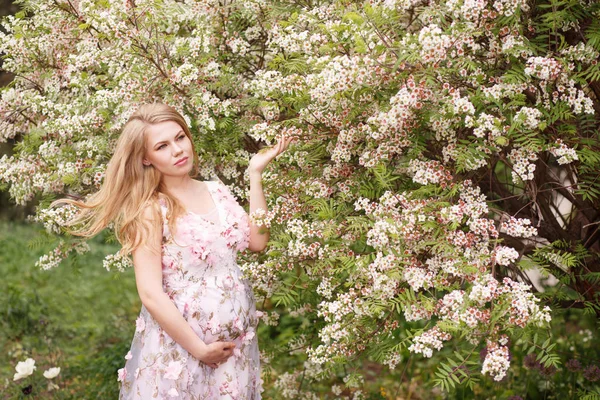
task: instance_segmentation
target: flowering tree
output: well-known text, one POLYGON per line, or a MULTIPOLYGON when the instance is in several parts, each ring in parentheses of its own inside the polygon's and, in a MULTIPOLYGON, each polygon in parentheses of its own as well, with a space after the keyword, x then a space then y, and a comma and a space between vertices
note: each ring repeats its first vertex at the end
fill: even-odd
MULTIPOLYGON (((264 178, 269 197, 269 212, 250 216, 271 228, 271 244, 266 254, 246 255, 243 268, 254 283, 265 323, 276 326, 280 311, 297 332, 280 351, 291 358, 274 383, 283 397, 315 396, 309 382, 335 381, 344 365, 346 390, 334 384, 331 394, 360 396, 361 376, 347 373, 349 366, 359 365, 366 355, 393 370, 407 351, 427 358, 446 346, 457 350, 441 362, 435 382, 448 389, 456 383, 473 386, 484 374, 499 382, 509 371, 511 345, 534 351, 546 366, 559 364, 550 340, 544 341, 552 301, 555 307, 584 307, 598 315, 600 168, 598 126, 600 111, 600 7, 595 1, 457 0, 372 0, 364 3, 263 1, 124 1, 29 0, 18 17, 6 19, 1 41, 5 68, 17 75, 12 85, 1 94, 2 139, 16 141, 15 155, 0 159, 0 177, 17 203, 41 199, 35 219, 57 234, 72 209, 48 210, 49 201, 64 193, 84 195, 96 190, 120 128, 139 103, 160 100, 175 106, 185 115, 196 136, 203 178, 218 174, 242 200, 246 197, 247 179, 243 172, 251 154, 281 133, 298 136, 300 144, 283 156, 285 167, 269 169, 264 178), (556 289, 534 296, 528 271, 535 267, 558 278, 556 289)), ((66 237, 53 252, 40 259, 40 267, 51 268, 72 251, 85 251, 85 244, 66 237)), ((123 268, 128 261, 109 255, 105 266, 123 268)))

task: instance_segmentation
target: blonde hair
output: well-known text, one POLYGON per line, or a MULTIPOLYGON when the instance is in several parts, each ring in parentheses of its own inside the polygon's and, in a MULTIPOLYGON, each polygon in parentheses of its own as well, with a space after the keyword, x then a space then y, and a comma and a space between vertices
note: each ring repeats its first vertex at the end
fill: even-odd
MULTIPOLYGON (((162 194, 166 202, 167 210, 166 218, 171 232, 175 232, 174 220, 185 213, 185 209, 179 201, 169 193, 162 181, 162 174, 152 166, 143 165, 142 161, 145 155, 147 130, 150 126, 164 122, 171 121, 178 123, 193 145, 193 140, 185 119, 172 107, 159 103, 143 105, 133 113, 125 125, 116 145, 115 151, 107 166, 104 181, 100 189, 87 200, 60 199, 52 203, 51 207, 61 203, 72 204, 80 209, 76 216, 66 226, 68 232, 76 236, 89 237, 95 236, 112 222, 115 234, 122 246, 120 254, 126 256, 145 243, 151 229, 162 229, 162 216, 158 203, 159 194, 162 194), (150 207, 152 217, 150 221, 144 220, 144 213, 147 207, 150 207)), ((190 176, 198 175, 198 156, 193 150, 193 167, 190 176)))

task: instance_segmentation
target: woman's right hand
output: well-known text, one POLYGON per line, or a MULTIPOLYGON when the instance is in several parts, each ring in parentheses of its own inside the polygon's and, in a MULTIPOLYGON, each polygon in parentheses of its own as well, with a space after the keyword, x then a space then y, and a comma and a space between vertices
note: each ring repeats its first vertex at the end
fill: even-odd
POLYGON ((205 344, 196 357, 199 360, 203 362, 209 366, 209 367, 216 368, 221 364, 225 362, 234 353, 235 343, 231 342, 214 342, 207 345, 205 344))

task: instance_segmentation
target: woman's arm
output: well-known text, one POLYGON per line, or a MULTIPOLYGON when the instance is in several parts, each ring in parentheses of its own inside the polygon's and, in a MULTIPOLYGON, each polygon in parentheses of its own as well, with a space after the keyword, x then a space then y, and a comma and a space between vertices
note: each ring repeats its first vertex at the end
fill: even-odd
MULTIPOLYGON (((267 212, 267 208, 266 201, 262 185, 262 173, 260 172, 250 171, 250 183, 249 206, 250 214, 259 209, 263 209, 267 212)), ((269 239, 270 235, 269 229, 265 226, 258 226, 250 221, 250 235, 248 248, 252 251, 259 252, 265 249, 269 239)))
MULTIPOLYGON (((250 182, 250 214, 259 209, 263 209, 266 213, 268 211, 262 185, 262 172, 269 162, 284 151, 294 139, 293 137, 287 137, 282 135, 276 144, 270 148, 261 150, 251 158, 248 169, 250 182)), ((250 225, 250 235, 248 249, 259 252, 265 249, 270 235, 268 227, 260 227, 251 222, 250 225)))
MULTIPOLYGON (((169 336, 179 344, 194 357, 212 367, 216 367, 218 363, 224 362, 232 355, 235 344, 230 342, 217 342, 207 345, 200 339, 162 288, 162 269, 161 254, 162 232, 152 229, 145 243, 133 252, 133 258, 136 282, 138 293, 143 304, 152 316, 169 336)), ((152 211, 150 207, 146 207, 142 216, 148 221, 152 221, 152 211)))

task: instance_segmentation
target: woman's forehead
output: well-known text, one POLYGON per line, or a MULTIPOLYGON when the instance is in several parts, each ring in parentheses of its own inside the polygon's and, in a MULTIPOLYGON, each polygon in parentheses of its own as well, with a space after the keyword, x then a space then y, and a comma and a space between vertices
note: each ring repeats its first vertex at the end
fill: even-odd
POLYGON ((151 125, 146 129, 146 136, 148 144, 152 146, 157 143, 170 140, 181 132, 184 132, 180 125, 176 122, 172 121, 166 121, 157 124, 151 125))

